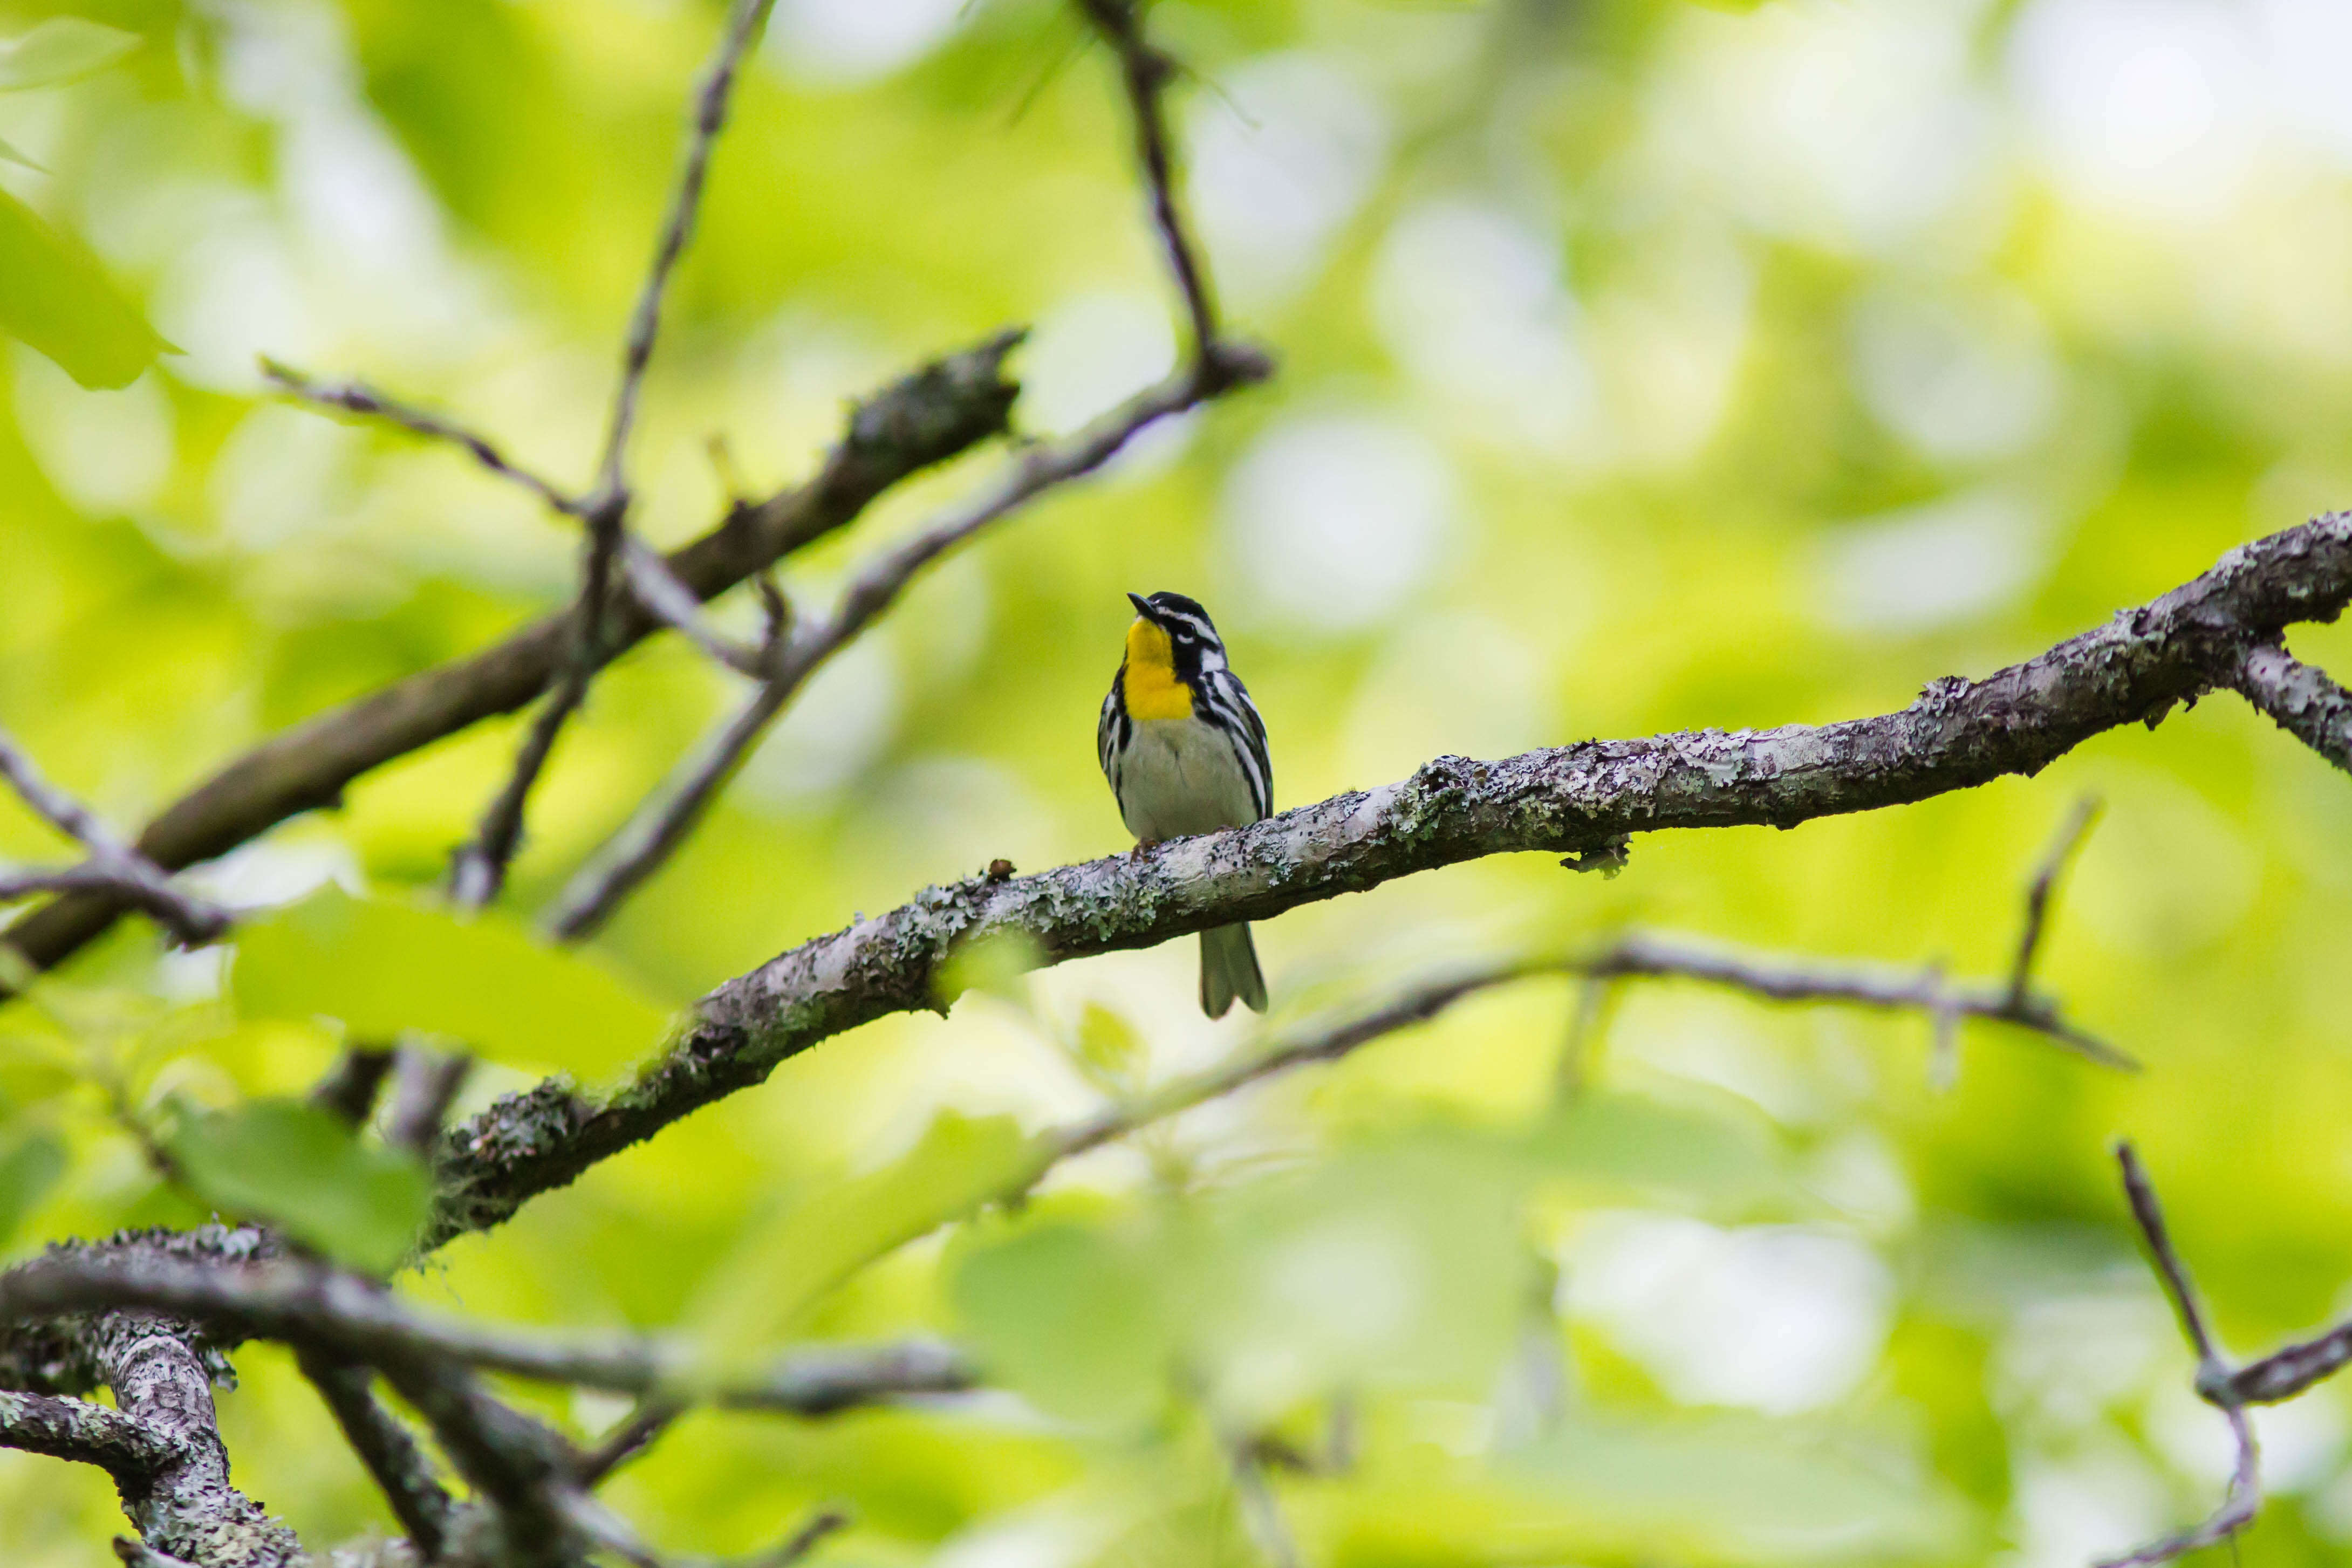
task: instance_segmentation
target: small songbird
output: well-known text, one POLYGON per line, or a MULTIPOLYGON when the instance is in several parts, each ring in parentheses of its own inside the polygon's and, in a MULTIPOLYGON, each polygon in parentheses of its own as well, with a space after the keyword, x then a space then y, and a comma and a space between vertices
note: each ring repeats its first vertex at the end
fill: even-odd
MULTIPOLYGON (((1252 824, 1271 813, 1271 769, 1264 725, 1243 684, 1229 667, 1222 642, 1203 607, 1184 595, 1159 591, 1148 597, 1129 594, 1139 614, 1127 632, 1125 654, 1101 709, 1097 735, 1098 758, 1127 826, 1143 848, 1168 839, 1252 824)), ((1246 924, 1201 932, 1200 1005, 1211 1019, 1222 1017, 1235 998, 1261 1013, 1266 1007, 1265 988, 1246 924)))

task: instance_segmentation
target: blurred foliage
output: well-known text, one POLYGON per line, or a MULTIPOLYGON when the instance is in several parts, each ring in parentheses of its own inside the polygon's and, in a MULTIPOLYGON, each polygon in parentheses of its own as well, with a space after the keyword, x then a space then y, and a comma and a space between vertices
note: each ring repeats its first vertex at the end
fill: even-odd
MULTIPOLYGON (((736 681, 668 639, 621 663, 556 754, 503 915, 452 921, 433 889, 513 751, 515 725, 488 725, 387 768, 202 876, 251 917, 233 953, 177 953, 129 927, 0 1013, 0 1221, 9 1247, 247 1211, 366 1262, 413 1220, 413 1171, 292 1106, 349 1037, 446 1036, 484 1056, 460 1112, 551 1071, 609 1080, 697 993, 801 940, 1004 857, 1026 872, 1126 848, 1090 744, 1132 590, 1192 591, 1213 608, 1270 725, 1282 806, 1401 777, 1427 758, 1689 726, 1824 721, 1901 706, 1928 679, 2019 659, 2202 570, 2228 546, 2352 498, 2352 154, 2339 0, 1158 0, 1154 33, 1188 63, 1178 118, 1222 298, 1283 371, 982 538, 816 681, 682 855, 578 956, 528 936, 531 914, 733 696, 736 681)), ((1522 856, 1414 879, 1261 925, 1276 1019, 1201 1021, 1190 942, 1044 971, 982 952, 948 978, 954 1007, 840 1038, 402 1280, 421 1302, 500 1321, 700 1332, 720 1356, 923 1331, 971 1342, 1010 1395, 810 1423, 698 1413, 608 1490, 667 1548, 750 1551, 831 1499, 859 1517, 822 1555, 843 1563, 1242 1563, 1265 1550, 1233 1454, 1256 1454, 1300 1552, 1318 1563, 1890 1562, 2077 1564, 2210 1507, 2228 1451, 2125 1226, 2105 1145, 2137 1138, 2227 1340, 2251 1351, 2350 1307, 2352 787, 2227 695, 2013 780, 1873 817, 1643 841, 1612 882, 1522 856), (1931 1088, 1924 1021, 1760 1007, 1675 985, 1619 988, 1566 1099, 1571 993, 1535 980, 1072 1162, 1015 1205, 1050 1131, 1437 966, 1655 924, 1773 949, 1998 973, 2044 841, 2084 791, 2109 802, 2058 908, 2042 974, 2080 1019, 2149 1063, 2126 1080, 1996 1030, 1969 1032, 1955 1089, 1931 1088)), ((712 0, 0 0, 0 39, 78 18, 137 38, 106 67, 1 99, 0 242, 0 716, 50 772, 127 827, 262 737, 495 638, 565 601, 576 540, 458 456, 265 396, 258 353, 446 407, 564 484, 584 476, 717 5, 712 0)), ((711 434, 759 487, 805 475, 853 396, 931 352, 1025 321, 1024 427, 1067 429, 1171 364, 1177 337, 1108 63, 1050 0, 785 0, 743 90, 655 363, 635 465, 646 532, 675 543, 722 515, 711 434)), ((321 1544, 391 1521, 283 1352, 249 1346, 221 1410, 239 1482, 321 1544)), ((2352 1534, 2343 1392, 2263 1413, 2273 1500, 2242 1549, 2252 1565, 2342 1560, 2352 1534)), ((97 1568, 121 1519, 99 1472, 0 1453, 0 1535, 12 1568, 97 1568)), ((982 454, 908 487, 784 574, 803 608, 993 461, 982 454)), ((60 859, 70 846, 0 800, 0 860, 60 859)), ((609 1400, 517 1390, 583 1437, 621 1416, 609 1400)), ((2352 674, 2352 631, 2307 628, 2296 653, 2352 674)))

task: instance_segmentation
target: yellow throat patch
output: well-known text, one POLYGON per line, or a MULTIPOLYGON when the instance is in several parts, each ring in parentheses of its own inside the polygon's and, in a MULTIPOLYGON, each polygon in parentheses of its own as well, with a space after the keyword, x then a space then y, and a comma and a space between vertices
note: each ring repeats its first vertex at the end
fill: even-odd
POLYGON ((1123 680, 1123 699, 1129 716, 1137 720, 1180 719, 1192 716, 1192 691, 1174 673, 1171 641, 1165 631, 1139 616, 1129 629, 1123 680))

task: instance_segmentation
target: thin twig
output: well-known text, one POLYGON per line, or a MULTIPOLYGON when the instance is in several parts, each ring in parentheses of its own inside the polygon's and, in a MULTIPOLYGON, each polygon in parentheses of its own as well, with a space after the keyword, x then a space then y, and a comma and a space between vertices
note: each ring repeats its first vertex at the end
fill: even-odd
POLYGON ((163 1258, 55 1253, 0 1274, 0 1321, 110 1308, 142 1308, 230 1328, 247 1336, 310 1343, 393 1374, 404 1359, 426 1358, 536 1380, 803 1416, 824 1416, 904 1395, 959 1392, 971 1385, 970 1366, 950 1349, 925 1342, 800 1353, 782 1358, 761 1373, 713 1382, 700 1376, 693 1346, 664 1339, 625 1334, 554 1337, 487 1327, 412 1309, 365 1276, 299 1257, 240 1266, 204 1265, 163 1258))
POLYGON ((2077 803, 2051 844, 2028 891, 2025 918, 2011 973, 2008 1004, 2013 1010, 2021 1011, 2027 1008, 2032 970, 2044 933, 2047 916, 2056 883, 2099 816, 2103 804, 2095 795, 2085 795, 2077 803))
POLYGON ((2013 1014, 2001 990, 1947 987, 1937 971, 1920 977, 1742 956, 1633 934, 1589 955, 1512 961, 1422 984, 1364 1013, 1313 1029, 1268 1049, 1170 1082, 1125 1105, 1113 1107, 1041 1140, 1045 1153, 1020 1184, 1025 1191, 1053 1166, 1182 1112, 1306 1063, 1335 1061, 1400 1030, 1430 1019, 1465 998, 1507 984, 1545 976, 1580 977, 1588 988, 1628 978, 1686 978, 1731 988, 1764 1000, 1789 1003, 1829 1003, 1942 1012, 2018 1025, 2108 1066, 2137 1065, 2102 1044, 2086 1050, 2084 1037, 2042 1013, 2013 1014))
POLYGON ((2312 1340, 2295 1343, 2236 1371, 2230 1382, 2236 1397, 2245 1404, 2271 1404, 2294 1397, 2352 1363, 2352 1322, 2347 1322, 2312 1340))
POLYGON ((599 492, 605 498, 625 494, 624 462, 642 383, 656 344, 666 288, 694 227, 715 141, 725 124, 740 62, 766 20, 773 0, 736 0, 725 31, 702 79, 676 187, 649 270, 632 314, 624 348, 622 374, 614 397, 599 471, 599 492))
POLYGON ((215 937, 230 924, 226 912, 172 885, 168 874, 107 827, 93 812, 47 778, 5 729, 0 729, 0 776, 37 816, 83 846, 89 855, 82 866, 69 871, 32 871, 0 874, 0 903, 40 893, 105 889, 148 913, 192 946, 215 937))
POLYGON ((1150 194, 1154 225, 1164 247, 1186 309, 1192 338, 1193 361, 1205 369, 1216 361, 1219 333, 1207 273, 1185 225, 1174 189, 1175 178, 1164 104, 1164 89, 1176 73, 1175 63, 1145 38, 1139 0, 1079 0, 1087 17, 1118 55, 1123 82, 1131 110, 1139 160, 1150 194))
POLYGON ((377 1483, 396 1520, 427 1562, 438 1560, 457 1506, 409 1430, 374 1397, 370 1370, 339 1359, 308 1343, 296 1343, 297 1364, 325 1402, 352 1448, 377 1483))
MULTIPOLYGON (((1041 493, 1098 468, 1146 426, 1213 395, 1189 370, 1148 389, 1085 429, 1061 440, 1039 442, 1024 449, 996 481, 861 570, 842 594, 831 616, 795 633, 769 681, 699 746, 577 873, 551 910, 546 924, 558 936, 573 941, 590 934, 677 849, 776 716, 812 674, 890 607, 923 567, 1041 493)), ((1222 351, 1244 381, 1266 374, 1264 362, 1230 348, 1222 351)))
POLYGON ((310 1092, 310 1103, 327 1111, 354 1129, 365 1123, 371 1114, 382 1085, 394 1068, 395 1052, 390 1047, 354 1045, 342 1050, 330 1071, 310 1092))
POLYGON ((2165 1289, 2198 1359, 2195 1390, 2224 1415, 2235 1443, 2236 1458, 2229 1490, 2219 1508, 2198 1526, 2098 1563, 2095 1568, 2150 1568, 2232 1536, 2252 1523, 2262 1502, 2257 1446, 2230 1370, 2210 1335, 2187 1270, 2173 1247, 2157 1196, 2130 1143, 2119 1142, 2115 1148, 2128 1201, 2165 1289))
POLYGON ((734 642, 718 630, 704 612, 701 601, 671 571, 660 553, 632 535, 623 540, 621 563, 629 588, 636 601, 662 622, 681 632, 711 658, 741 674, 761 678, 769 673, 760 652, 734 642))
POLYGON ((849 1527, 854 1521, 846 1509, 829 1507, 819 1511, 799 1527, 793 1534, 772 1550, 748 1562, 743 1568, 789 1568, 807 1556, 828 1537, 849 1527))
POLYGON ((334 382, 320 381, 267 356, 259 361, 265 376, 291 396, 302 402, 387 422, 421 436, 456 445, 469 454, 478 465, 494 475, 522 486, 559 514, 577 515, 582 502, 537 474, 511 461, 497 444, 465 425, 394 398, 357 380, 334 382))
POLYGON ((152 916, 184 942, 193 946, 211 940, 227 928, 228 915, 217 907, 181 894, 158 873, 151 874, 133 864, 110 864, 93 861, 72 867, 0 873, 0 904, 43 894, 103 893, 152 916))
POLYGON ((473 1067, 473 1057, 464 1053, 446 1053, 414 1044, 400 1047, 395 1071, 393 1104, 384 1124, 384 1140, 394 1147, 428 1154, 439 1136, 445 1117, 473 1067))
MULTIPOLYGON (((449 886, 452 902, 464 910, 478 909, 495 899, 502 888, 509 862, 519 848, 527 800, 565 723, 584 700, 590 677, 584 664, 575 661, 566 671, 561 682, 535 711, 507 781, 482 818, 474 838, 457 851, 452 861, 449 886)), ((581 603, 584 611, 589 597, 583 593, 581 603)))
POLYGON ((1231 1473, 1253 1536, 1274 1568, 1301 1568, 1302 1560, 1268 1479, 1265 1465, 1258 1446, 1243 1437, 1219 1431, 1219 1440, 1226 1452, 1231 1473))
POLYGON ((667 1396, 653 1396, 641 1399, 630 1416, 593 1448, 583 1454, 575 1467, 577 1484, 583 1489, 593 1489, 623 1465, 638 1456, 685 1412, 686 1405, 667 1396))

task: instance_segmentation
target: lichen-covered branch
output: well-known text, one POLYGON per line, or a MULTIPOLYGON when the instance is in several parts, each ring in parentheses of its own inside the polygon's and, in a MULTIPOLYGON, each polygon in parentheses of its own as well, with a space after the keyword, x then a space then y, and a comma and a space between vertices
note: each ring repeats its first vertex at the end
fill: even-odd
MULTIPOLYGON (((568 613, 544 619, 486 652, 417 674, 311 720, 238 758, 150 822, 134 846, 155 864, 173 871, 226 852, 291 816, 335 803, 346 785, 372 769, 483 720, 530 705, 564 668, 572 621, 568 613)), ((912 372, 859 403, 814 478, 761 501, 735 504, 712 531, 665 558, 672 574, 706 601, 856 518, 876 497, 902 480, 1004 433, 1018 387, 1005 378, 1004 363, 1021 334, 1004 333, 912 372)), ((5 940, 35 966, 53 967, 109 927, 125 905, 112 890, 90 890, 54 901, 8 927, 5 940)), ((614 655, 662 628, 659 621, 631 599, 605 618, 606 648, 614 655)))
POLYGON ((107 1470, 121 1484, 142 1484, 173 1458, 173 1447, 156 1433, 110 1407, 82 1399, 0 1390, 0 1447, 95 1465, 107 1470))
POLYGON ((942 965, 966 943, 1015 937, 1045 964, 1139 946, 1368 888, 1404 875, 1507 852, 1605 857, 1629 833, 1752 825, 1792 827, 1815 818, 1901 805, 2041 768, 2094 735, 2161 716, 2210 687, 2248 648, 2296 622, 2332 619, 2352 597, 2352 514, 2332 514, 2231 551, 2203 576, 2027 661, 1978 680, 1937 679, 1907 708, 1873 717, 1758 731, 1686 731, 1632 740, 1592 741, 1486 762, 1441 757, 1402 782, 1303 806, 1249 827, 1004 881, 980 876, 923 892, 905 906, 804 943, 705 997, 688 1030, 621 1091, 593 1100, 559 1080, 499 1102, 445 1138, 435 1240, 499 1223, 523 1202, 707 1104, 764 1079, 780 1062, 822 1040, 890 1013, 940 1008, 942 965))

